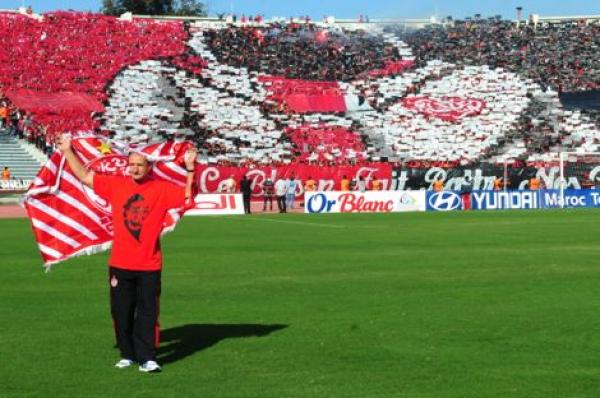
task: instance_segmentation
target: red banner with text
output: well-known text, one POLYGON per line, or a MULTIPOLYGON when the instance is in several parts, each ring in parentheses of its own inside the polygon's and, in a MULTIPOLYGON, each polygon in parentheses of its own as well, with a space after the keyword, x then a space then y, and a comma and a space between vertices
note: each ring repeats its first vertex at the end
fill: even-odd
MULTIPOLYGON (((296 164, 274 167, 241 168, 235 167, 198 166, 196 179, 200 193, 216 193, 225 191, 226 180, 232 176, 238 185, 244 174, 252 183, 252 196, 257 199, 263 196, 263 183, 268 177, 274 182, 280 179, 293 176, 303 182, 311 178, 317 182, 317 190, 322 191, 340 190, 340 180, 345 177, 351 180, 361 177, 366 181, 368 186, 373 179, 377 179, 382 182, 382 190, 390 188, 392 168, 390 164, 382 163, 371 163, 362 165, 326 167, 296 164)), ((297 196, 304 195, 303 184, 296 191, 297 196)))

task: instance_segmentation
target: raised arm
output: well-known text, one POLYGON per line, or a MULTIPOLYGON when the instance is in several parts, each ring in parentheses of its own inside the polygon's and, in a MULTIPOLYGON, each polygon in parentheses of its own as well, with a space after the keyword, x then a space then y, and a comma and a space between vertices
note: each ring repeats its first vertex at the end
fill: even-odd
POLYGON ((79 159, 75 154, 72 149, 70 136, 63 135, 59 135, 56 140, 57 148, 62 152, 75 176, 85 185, 93 189, 93 181, 94 173, 86 169, 83 165, 79 159))
POLYGON ((187 202, 191 198, 193 193, 192 190, 193 186, 197 155, 197 149, 194 147, 190 147, 187 151, 184 157, 185 166, 187 171, 187 177, 185 191, 185 198, 187 202))

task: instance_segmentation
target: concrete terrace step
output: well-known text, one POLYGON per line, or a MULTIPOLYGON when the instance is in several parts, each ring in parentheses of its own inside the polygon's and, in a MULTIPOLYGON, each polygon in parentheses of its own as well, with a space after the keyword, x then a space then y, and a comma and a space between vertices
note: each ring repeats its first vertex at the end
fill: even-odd
POLYGON ((12 179, 34 179, 42 165, 40 161, 36 160, 33 155, 29 153, 25 145, 14 137, 3 134, 0 130, 0 167, 8 166, 11 172, 12 179))
MULTIPOLYGON (((11 174, 36 174, 39 170, 39 168, 30 168, 16 167, 12 167, 8 166, 11 172, 11 174)), ((4 167, 4 164, 0 166, 4 167)))
POLYGON ((7 166, 12 170, 38 170, 42 166, 37 165, 25 164, 17 164, 9 163, 7 162, 2 164, 1 160, 0 159, 0 164, 2 167, 7 166))
POLYGON ((4 155, 0 154, 0 159, 3 159, 10 160, 17 163, 20 162, 27 162, 31 163, 31 157, 27 156, 23 156, 22 154, 14 155, 4 155))
POLYGON ((37 175, 39 169, 26 169, 14 168, 10 168, 11 174, 12 176, 29 175, 37 175))

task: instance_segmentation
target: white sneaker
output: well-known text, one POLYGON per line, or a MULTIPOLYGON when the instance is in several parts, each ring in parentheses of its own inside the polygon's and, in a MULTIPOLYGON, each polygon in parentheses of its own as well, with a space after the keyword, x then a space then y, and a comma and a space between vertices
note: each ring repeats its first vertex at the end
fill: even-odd
POLYGON ((134 364, 134 361, 127 359, 120 359, 115 365, 115 367, 121 369, 126 368, 134 364))
POLYGON ((150 360, 151 361, 147 361, 144 363, 139 367, 139 371, 144 372, 158 372, 162 371, 160 366, 157 362, 150 360))

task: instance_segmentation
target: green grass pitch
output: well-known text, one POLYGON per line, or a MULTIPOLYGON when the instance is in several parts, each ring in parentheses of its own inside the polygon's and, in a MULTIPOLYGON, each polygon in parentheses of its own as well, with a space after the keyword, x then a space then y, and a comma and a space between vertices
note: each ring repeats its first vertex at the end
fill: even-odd
POLYGON ((141 374, 136 368, 118 370, 112 367, 118 358, 109 311, 106 254, 82 257, 58 265, 48 274, 43 273, 27 220, 0 220, 1 287, 0 292, 0 397, 299 397, 600 397, 600 211, 559 211, 325 215, 281 215, 186 218, 162 241, 165 258, 161 312, 163 339, 159 352, 165 370, 160 374, 141 374))

